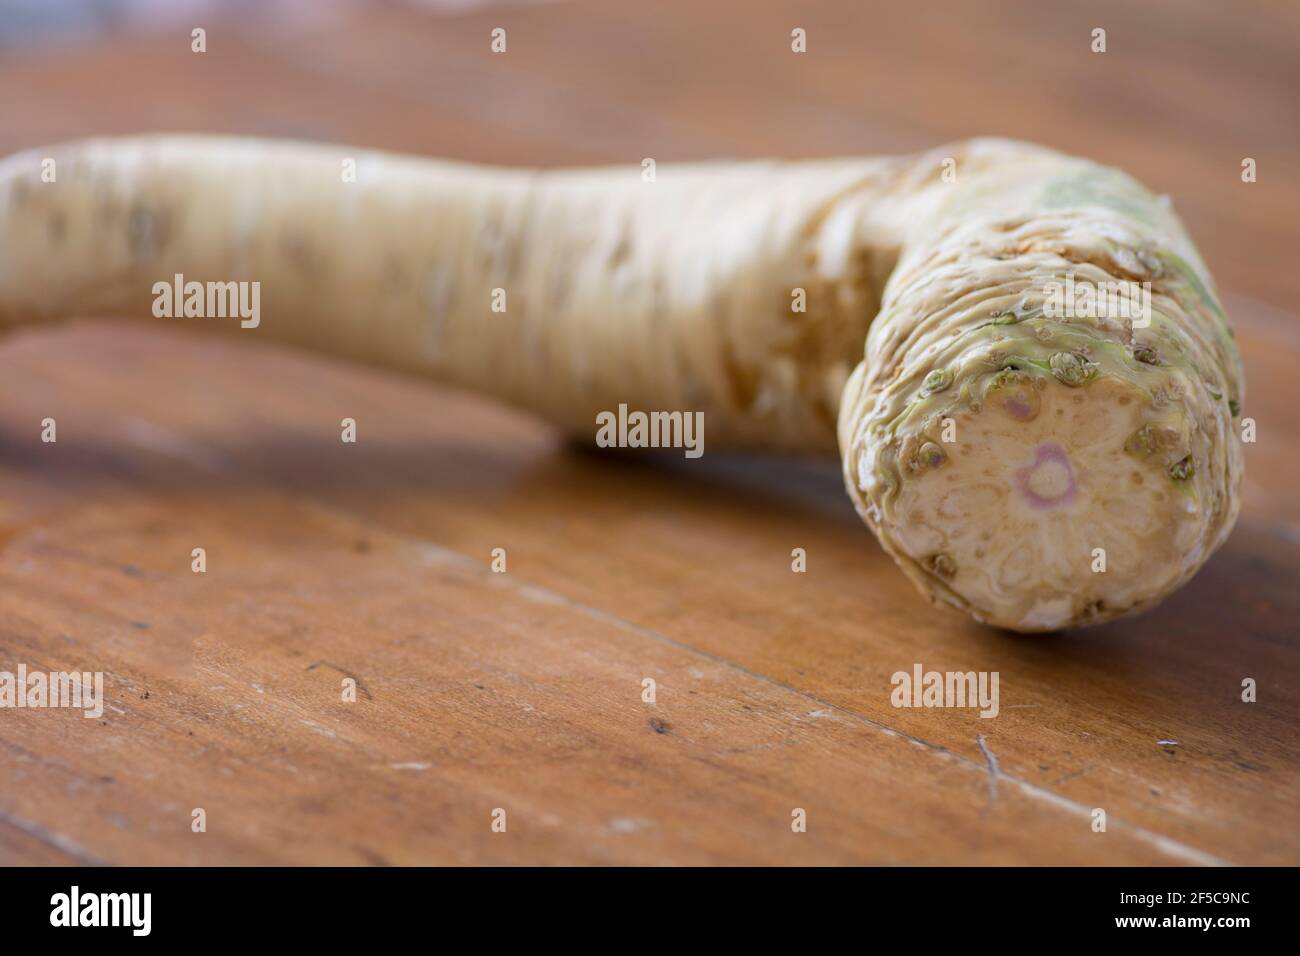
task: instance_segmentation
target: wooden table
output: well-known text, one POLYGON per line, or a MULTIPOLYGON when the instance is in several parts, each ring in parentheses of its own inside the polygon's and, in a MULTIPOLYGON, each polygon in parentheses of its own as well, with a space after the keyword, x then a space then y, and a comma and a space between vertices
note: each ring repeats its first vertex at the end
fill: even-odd
POLYGON ((1278 2, 1226 17, 1218 3, 991 4, 738 3, 608 4, 594 1, 436 13, 396 4, 273 7, 264 18, 208 21, 208 53, 189 52, 189 21, 0 47, 0 152, 93 133, 188 129, 315 137, 492 162, 544 164, 909 151, 977 133, 1029 138, 1120 165, 1173 197, 1223 288, 1249 371, 1245 413, 1258 422, 1239 527, 1192 585, 1147 616, 1083 632, 1026 638, 979 627, 919 599, 851 511, 834 464, 713 456, 692 462, 584 453, 528 418, 434 386, 232 340, 192 338, 160 326, 92 322, 11 338, 0 349, 0 668, 103 670, 108 701, 99 721, 64 710, 0 710, 0 863, 881 863, 1300 863, 1299 502, 1300 331, 1297 6, 1278 2), (1001 714, 892 708, 890 674, 921 662, 927 669, 1000 672, 1001 714), (341 417, 361 423, 356 446, 338 441, 341 417), (507 28, 508 53, 490 54, 489 30, 507 28), (40 442, 42 418, 58 420, 57 444, 40 442), (1090 53, 1092 28, 1106 28, 1108 52, 1090 53), (790 52, 792 28, 807 30, 808 53, 790 52), (791 573, 793 547, 807 549, 808 573, 791 573), (1258 182, 1241 182, 1242 158, 1257 159, 1258 182), (506 549, 508 573, 490 571, 492 549, 506 549), (191 572, 193 548, 206 548, 207 573, 191 572), (1257 681, 1258 702, 1241 701, 1243 678, 1257 681), (794 809, 806 811, 807 832, 791 832, 794 809))

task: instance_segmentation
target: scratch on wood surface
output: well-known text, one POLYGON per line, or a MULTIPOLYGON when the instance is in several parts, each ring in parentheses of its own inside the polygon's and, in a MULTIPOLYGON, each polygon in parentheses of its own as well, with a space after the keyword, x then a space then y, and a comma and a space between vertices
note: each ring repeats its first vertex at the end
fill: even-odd
POLYGON ((985 735, 977 735, 977 743, 981 752, 985 758, 989 774, 988 787, 990 803, 995 801, 997 796, 997 782, 1000 776, 1000 769, 996 757, 987 745, 985 735))
POLYGON ((0 810, 0 825, 10 826, 35 839, 75 858, 83 864, 95 866, 104 866, 108 864, 67 836, 49 830, 34 821, 0 810))
POLYGON ((811 711, 805 715, 805 719, 818 720, 818 719, 841 720, 840 716, 830 710, 818 708, 811 711))
POLYGON ((310 728, 321 735, 331 738, 336 738, 337 734, 332 730, 314 721, 306 719, 300 718, 299 723, 310 728))
POLYGON ((373 700, 373 696, 362 679, 346 669, 329 661, 323 660, 317 660, 308 665, 303 669, 306 671, 311 671, 315 670, 322 665, 342 675, 355 681, 358 690, 369 700, 373 700))
POLYGON ((1050 786, 1059 786, 1069 781, 1082 776, 1089 772, 1090 767, 1084 766, 1057 779, 1051 782, 1050 786))
POLYGON ((717 751, 712 755, 716 757, 747 754, 768 751, 775 749, 797 745, 798 741, 791 739, 782 740, 747 746, 725 748, 717 751))

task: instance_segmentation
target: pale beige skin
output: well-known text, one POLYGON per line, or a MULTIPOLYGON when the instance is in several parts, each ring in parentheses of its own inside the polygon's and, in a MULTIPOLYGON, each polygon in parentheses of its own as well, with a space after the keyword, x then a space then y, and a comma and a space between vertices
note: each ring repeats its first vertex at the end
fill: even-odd
MULTIPOLYGON (((241 332, 426 375, 521 404, 582 437, 594 437, 597 412, 618 409, 704 411, 709 449, 728 446, 811 452, 841 451, 849 494, 886 549, 923 592, 990 623, 1028 632, 1092 623, 1148 606, 1182 584, 1225 538, 1237 514, 1243 462, 1234 418, 1244 397, 1240 363, 1208 273, 1168 206, 1119 172, 1026 144, 980 139, 915 157, 660 166, 649 183, 639 167, 554 171, 503 170, 289 142, 164 136, 88 141, 18 154, 0 162, 0 327, 89 315, 150 316, 158 281, 260 281, 262 323, 241 332), (1154 317, 1149 329, 1114 319, 1044 317, 1045 283, 1069 272, 1081 281, 1150 280, 1154 317), (40 178, 45 158, 55 159, 56 182, 40 178), (492 311, 494 289, 505 290, 506 311, 492 311), (356 159, 356 183, 341 174, 348 158, 356 159), (791 308, 802 288, 806 311, 791 308)), ((232 319, 165 319, 186 328, 239 327, 232 319)))

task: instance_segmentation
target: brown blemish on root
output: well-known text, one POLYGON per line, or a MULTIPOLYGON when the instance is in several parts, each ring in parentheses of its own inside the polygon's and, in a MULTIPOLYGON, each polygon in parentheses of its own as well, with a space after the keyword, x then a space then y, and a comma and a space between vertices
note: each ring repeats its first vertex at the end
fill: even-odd
POLYGON ((1178 430, 1165 426, 1159 426, 1148 423, 1143 425, 1126 440, 1124 447, 1125 452, 1138 457, 1146 457, 1159 452, 1165 452, 1177 449, 1182 443, 1182 438, 1178 430))
POLYGON ((729 349, 722 355, 722 362, 732 401, 738 408, 747 409, 754 403, 758 390, 758 375, 753 369, 742 366, 729 349))
POLYGON ((326 260, 322 253, 307 239, 301 235, 291 234, 284 237, 281 242, 281 252, 288 264, 297 272, 307 277, 317 277, 325 273, 326 260))
POLYGON ((608 263, 609 268, 616 269, 624 264, 632 257, 632 243, 629 235, 626 231, 621 234, 617 243, 612 249, 608 263))
POLYGON ((164 250, 170 238, 170 217, 166 212, 155 209, 142 203, 136 203, 131 208, 127 216, 126 226, 128 250, 133 258, 144 259, 156 256, 164 250))
POLYGON ((949 578, 953 577, 957 571, 957 567, 955 561, 949 554, 941 552, 930 557, 927 561, 927 566, 930 571, 942 577, 949 578))

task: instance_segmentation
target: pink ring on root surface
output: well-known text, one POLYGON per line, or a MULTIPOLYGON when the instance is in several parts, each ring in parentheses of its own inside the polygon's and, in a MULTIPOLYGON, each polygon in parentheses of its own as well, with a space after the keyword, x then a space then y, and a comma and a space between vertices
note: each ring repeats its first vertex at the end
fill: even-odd
POLYGON ((1044 510, 1070 504, 1076 496, 1077 487, 1073 470, 1066 451, 1057 442, 1045 442, 1036 448, 1033 464, 1016 470, 1016 484, 1021 494, 1036 510, 1044 510))

